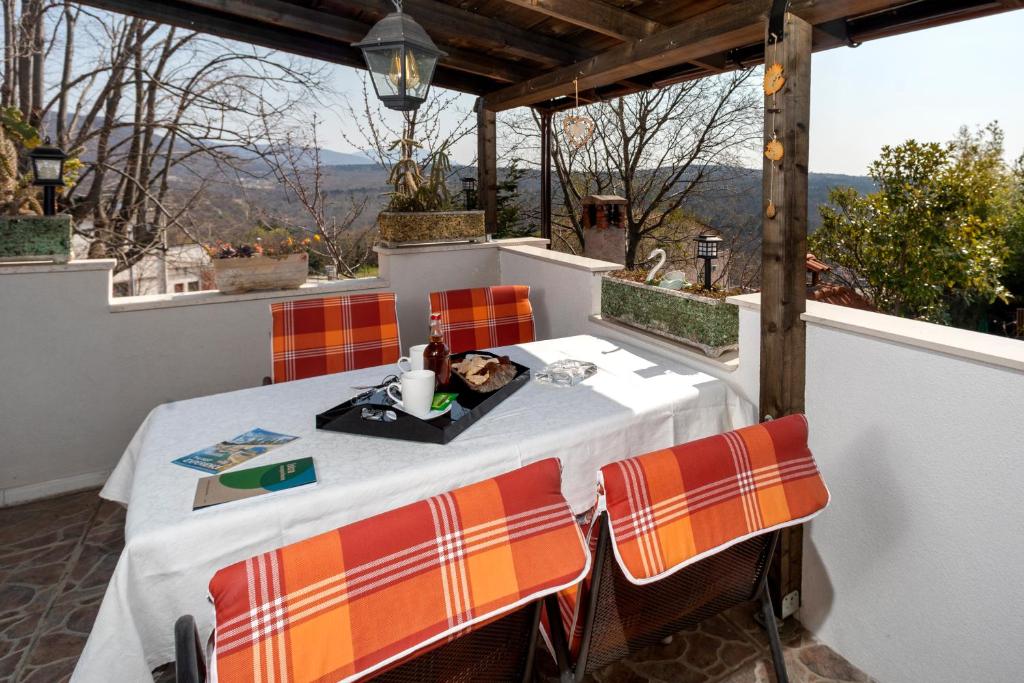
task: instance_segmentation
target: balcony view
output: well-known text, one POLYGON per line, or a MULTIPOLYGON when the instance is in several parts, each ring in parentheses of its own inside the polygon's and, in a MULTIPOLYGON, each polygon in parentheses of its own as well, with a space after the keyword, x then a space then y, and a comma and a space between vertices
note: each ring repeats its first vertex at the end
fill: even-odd
POLYGON ((1024 388, 1024 124, 1016 44, 1024 29, 1019 1, 803 0, 4 0, 0 120, 0 683, 534 682, 539 683, 1015 683, 1024 667, 1020 532, 1024 388))

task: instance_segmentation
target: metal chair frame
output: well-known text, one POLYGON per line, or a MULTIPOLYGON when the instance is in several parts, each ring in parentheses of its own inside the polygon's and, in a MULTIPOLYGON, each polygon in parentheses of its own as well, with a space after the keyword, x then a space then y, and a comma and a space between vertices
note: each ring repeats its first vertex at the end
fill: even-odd
MULTIPOLYGON (((551 638, 561 683, 578 683, 591 671, 593 638, 603 626, 598 617, 603 582, 606 578, 606 571, 626 580, 611 551, 611 540, 607 512, 602 512, 597 522, 599 535, 593 564, 590 589, 583 614, 583 627, 580 651, 574 664, 571 660, 571 654, 555 595, 547 596, 545 602, 551 638), (605 563, 612 563, 609 569, 605 563)), ((766 584, 768 568, 777 545, 779 532, 775 531, 751 538, 737 545, 749 544, 756 549, 756 543, 763 544, 751 581, 753 589, 749 596, 736 600, 726 600, 727 604, 708 614, 703 605, 685 609, 672 621, 671 629, 666 632, 656 630, 646 634, 642 645, 625 641, 625 646, 630 652, 672 635, 688 625, 694 625, 737 604, 756 598, 760 598, 760 607, 768 637, 777 683, 789 683, 771 600, 766 584)), ((637 591, 657 591, 664 581, 693 582, 719 556, 738 546, 733 546, 701 560, 660 581, 645 586, 632 586, 637 591)), ((724 589, 707 600, 720 599, 726 594, 724 589)))
MULTIPOLYGON (((518 680, 523 683, 532 681, 542 602, 538 599, 441 646, 405 661, 368 679, 380 683, 419 683, 425 681, 441 683, 458 683, 487 680, 516 680, 505 673, 511 666, 519 671, 518 680), (522 642, 521 650, 510 649, 510 643, 522 642)), ((185 615, 178 619, 175 625, 176 683, 207 683, 206 664, 200 639, 192 615, 185 615)))

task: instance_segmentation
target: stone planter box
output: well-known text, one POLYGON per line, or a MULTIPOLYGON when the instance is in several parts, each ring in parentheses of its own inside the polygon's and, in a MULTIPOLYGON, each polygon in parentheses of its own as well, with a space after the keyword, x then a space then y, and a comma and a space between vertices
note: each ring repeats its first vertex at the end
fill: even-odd
POLYGON ((266 290, 297 289, 308 279, 308 256, 305 252, 281 257, 271 257, 260 255, 239 258, 213 259, 215 281, 218 289, 225 294, 234 294, 252 291, 266 290))
POLYGON ((71 250, 72 220, 68 214, 54 216, 16 216, 0 217, 0 262, 15 261, 51 261, 64 264, 70 260, 71 250))
POLYGON ((447 212, 383 212, 378 215, 378 224, 382 245, 389 247, 436 242, 481 242, 486 240, 485 215, 483 211, 449 211, 447 212))
POLYGON ((693 293, 674 291, 606 276, 602 281, 601 313, 604 318, 612 319, 699 349, 707 356, 715 358, 728 351, 738 349, 738 308, 724 300, 701 296, 693 293))

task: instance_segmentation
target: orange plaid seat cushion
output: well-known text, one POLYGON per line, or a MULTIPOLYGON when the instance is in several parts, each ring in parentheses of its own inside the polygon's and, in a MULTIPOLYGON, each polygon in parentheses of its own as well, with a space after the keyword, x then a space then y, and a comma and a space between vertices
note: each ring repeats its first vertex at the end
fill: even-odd
POLYGON ((275 383, 300 379, 396 362, 400 355, 399 333, 395 293, 375 293, 275 303, 271 305, 273 321, 273 379, 275 383))
POLYGON ((535 341, 535 329, 533 311, 529 298, 530 287, 520 285, 511 285, 435 292, 430 293, 430 311, 441 314, 442 328, 451 354, 535 341))
POLYGON ((354 680, 388 667, 496 617, 580 581, 589 569, 589 556, 570 509, 560 492, 560 465, 556 459, 547 459, 501 476, 400 508, 235 564, 217 572, 209 586, 215 609, 214 664, 220 683, 255 680, 265 682, 354 680))
POLYGON ((807 521, 827 506, 830 497, 808 447, 808 427, 804 415, 794 415, 607 465, 600 471, 615 556, 628 579, 637 585, 661 579, 696 561, 757 534, 807 521))

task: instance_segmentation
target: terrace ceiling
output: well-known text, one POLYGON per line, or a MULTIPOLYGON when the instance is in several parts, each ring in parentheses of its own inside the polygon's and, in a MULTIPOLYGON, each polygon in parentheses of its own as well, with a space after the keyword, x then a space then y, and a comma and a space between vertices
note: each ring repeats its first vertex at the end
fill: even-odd
MULTIPOLYGON (((417 20, 448 55, 437 67, 435 85, 482 96, 486 107, 496 111, 524 105, 563 108, 578 77, 581 101, 595 101, 762 62, 764 33, 771 0, 404 0, 405 11, 417 20)), ((375 22, 393 9, 390 0, 83 0, 85 4, 357 68, 365 68, 361 53, 350 44, 361 39, 375 22)), ((792 0, 791 10, 814 26, 814 49, 819 50, 1023 7, 1023 0, 792 0)))

